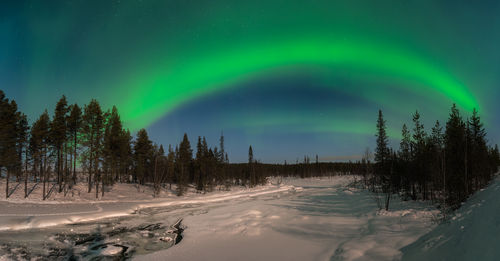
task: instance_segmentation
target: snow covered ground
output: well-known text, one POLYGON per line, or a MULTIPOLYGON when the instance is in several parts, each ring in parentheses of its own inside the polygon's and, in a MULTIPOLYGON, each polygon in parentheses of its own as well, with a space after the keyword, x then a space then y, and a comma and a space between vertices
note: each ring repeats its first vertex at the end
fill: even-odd
POLYGON ((448 221, 441 224, 435 229, 418 240, 414 243, 402 249, 404 253, 403 260, 500 260, 500 254, 500 177, 497 177, 487 188, 474 194, 448 221))
MULTIPOLYGON (((215 202, 279 192, 291 189, 291 186, 285 186, 277 187, 270 184, 250 189, 235 187, 230 191, 223 191, 217 190, 207 194, 201 194, 192 189, 184 196, 178 197, 174 194, 175 186, 170 190, 162 190, 159 196, 154 199, 152 189, 148 186, 137 186, 129 184, 116 184, 102 198, 99 193, 99 199, 95 199, 95 193, 87 193, 85 184, 80 184, 71 192, 66 194, 53 192, 47 200, 42 201, 42 191, 40 183, 27 199, 24 199, 24 188, 19 188, 7 199, 0 199, 0 230, 13 230, 39 228, 90 221, 108 218, 124 216, 134 213, 140 209, 155 207, 166 207, 215 202)), ((6 184, 2 184, 4 190, 6 184)))
POLYGON ((299 187, 298 192, 288 191, 284 193, 211 208, 205 212, 185 217, 183 223, 187 226, 182 243, 166 250, 136 257, 136 260, 392 260, 401 258, 400 248, 411 243, 436 226, 433 221, 438 212, 421 203, 393 201, 393 211, 379 211, 370 193, 347 187, 353 177, 336 177, 319 179, 285 179, 284 184, 299 187))
POLYGON ((339 176, 331 178, 284 179, 281 185, 271 184, 250 189, 234 188, 230 191, 216 191, 203 195, 190 191, 186 196, 178 197, 168 190, 162 192, 159 198, 153 198, 150 187, 136 187, 125 184, 117 185, 101 199, 96 200, 85 192, 85 186, 76 189, 72 197, 52 194, 48 201, 42 202, 36 189, 26 201, 22 193, 16 190, 9 200, 0 200, 0 256, 18 259, 30 259, 39 255, 49 259, 73 255, 85 259, 121 253, 139 260, 364 260, 392 260, 401 258, 401 248, 413 242, 436 226, 434 222, 437 211, 424 203, 393 200, 390 211, 379 211, 371 193, 348 185, 356 178, 350 176, 339 176), (180 218, 185 228, 181 243, 173 246, 171 227, 180 218))

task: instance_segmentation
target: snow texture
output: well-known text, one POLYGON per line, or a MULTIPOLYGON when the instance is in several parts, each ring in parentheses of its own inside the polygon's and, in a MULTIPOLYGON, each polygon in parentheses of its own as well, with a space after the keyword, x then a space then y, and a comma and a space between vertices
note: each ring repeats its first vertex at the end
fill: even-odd
MULTIPOLYGON (((170 190, 163 190, 159 197, 153 198, 153 193, 151 187, 145 186, 137 186, 129 184, 115 184, 110 191, 105 193, 104 198, 95 199, 95 193, 87 193, 85 185, 81 184, 68 194, 53 192, 47 200, 42 201, 40 183, 28 198, 24 200, 24 189, 17 188, 10 198, 0 200, 0 231, 39 228, 93 221, 108 218, 114 218, 132 214, 142 209, 156 207, 170 207, 194 204, 218 202, 241 198, 252 197, 285 191, 294 188, 290 186, 282 186, 278 187, 270 184, 250 189, 237 186, 230 191, 216 191, 205 194, 196 193, 194 189, 190 190, 186 196, 180 197, 175 196, 175 186, 170 190)), ((2 184, 4 190, 6 184, 2 184)))
POLYGON ((438 211, 421 202, 401 202, 395 199, 392 205, 394 211, 379 211, 371 194, 363 190, 347 187, 353 177, 340 177, 316 179, 285 179, 283 183, 296 189, 273 195, 210 208, 205 212, 185 217, 183 223, 187 226, 182 243, 166 250, 140 256, 136 256, 136 260, 392 260, 401 258, 400 248, 411 243, 436 226, 433 222, 438 211))
POLYGON ((499 260, 500 252, 500 202, 499 198, 500 190, 500 177, 496 177, 492 183, 485 189, 474 194, 448 221, 441 224, 435 229, 429 233, 423 236, 416 242, 402 249, 403 253, 403 260, 499 260))

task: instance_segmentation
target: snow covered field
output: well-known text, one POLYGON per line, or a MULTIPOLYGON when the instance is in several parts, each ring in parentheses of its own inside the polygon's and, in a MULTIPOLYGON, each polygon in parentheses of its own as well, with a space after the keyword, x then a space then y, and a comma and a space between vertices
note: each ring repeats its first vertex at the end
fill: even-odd
MULTIPOLYGON (((137 186, 129 184, 116 184, 103 198, 95 199, 95 193, 87 193, 85 184, 80 184, 74 188, 73 197, 70 191, 65 197, 62 193, 52 193, 48 200, 42 201, 40 183, 37 188, 28 198, 24 200, 24 190, 18 189, 7 199, 0 199, 0 230, 13 230, 39 228, 82 222, 129 215, 140 209, 155 207, 166 207, 223 201, 237 198, 241 198, 285 191, 293 187, 285 186, 278 187, 271 185, 261 186, 251 189, 246 189, 242 187, 235 187, 230 191, 216 191, 206 194, 197 193, 192 189, 184 196, 178 198, 175 194, 175 186, 170 190, 163 190, 158 197, 154 198, 152 188, 147 186, 137 186)), ((4 190, 6 184, 2 184, 4 190)))
POLYGON ((138 260, 362 260, 398 260, 402 254, 399 249, 411 243, 435 227, 434 219, 438 212, 424 203, 392 201, 391 211, 379 211, 371 193, 348 186, 354 178, 349 175, 330 178, 294 179, 284 179, 281 185, 267 185, 251 189, 235 188, 231 191, 217 191, 203 195, 192 192, 178 198, 169 191, 164 191, 159 198, 153 198, 150 188, 123 184, 115 186, 103 199, 96 200, 86 194, 84 187, 80 188, 84 199, 76 201, 74 197, 67 198, 54 194, 47 202, 43 202, 36 196, 28 199, 28 203, 19 195, 0 202, 0 256, 19 259, 28 259, 41 255, 45 257, 59 257, 74 254, 85 259, 111 254, 124 253, 138 260), (181 242, 174 246, 161 241, 171 241, 171 225, 181 218, 185 228, 181 242))
POLYGON ((376 204, 371 195, 365 191, 345 187, 352 181, 352 177, 334 177, 336 178, 310 179, 300 180, 296 179, 284 180, 285 184, 301 188, 294 192, 287 192, 211 208, 205 212, 185 217, 184 223, 187 227, 182 243, 163 251, 136 257, 137 260, 392 260, 401 258, 400 248, 411 243, 436 226, 433 220, 438 211, 417 202, 402 202, 395 200, 393 205, 394 211, 378 211, 376 204))

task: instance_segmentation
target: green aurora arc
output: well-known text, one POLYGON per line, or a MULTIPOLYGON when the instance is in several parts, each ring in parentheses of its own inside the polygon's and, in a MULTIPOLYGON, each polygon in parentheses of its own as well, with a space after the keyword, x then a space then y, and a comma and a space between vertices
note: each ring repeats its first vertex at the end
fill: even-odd
MULTIPOLYGON (((133 80, 127 79, 123 86, 130 91, 119 104, 126 124, 132 131, 148 126, 177 107, 198 97, 260 77, 293 67, 322 66, 331 69, 328 73, 335 75, 337 70, 355 72, 361 79, 376 74, 376 78, 388 78, 395 83, 401 83, 402 88, 408 88, 411 92, 430 96, 432 92, 440 94, 463 109, 469 112, 474 108, 480 109, 480 105, 469 89, 456 78, 442 69, 409 52, 390 45, 380 44, 374 41, 338 41, 316 37, 303 37, 296 40, 274 42, 262 45, 256 44, 213 53, 205 57, 186 61, 179 65, 166 68, 157 68, 144 74, 134 76, 133 80)), ((372 96, 367 98, 379 103, 383 101, 378 97, 372 96)))
POLYGON ((479 109, 491 144, 498 143, 500 124, 498 109, 500 54, 498 50, 500 39, 499 3, 470 4, 466 1, 447 1, 269 0, 240 1, 222 0, 129 0, 125 1, 63 0, 45 1, 23 0, 5 2, 0 11, 0 84, 7 96, 15 99, 32 123, 46 108, 51 114, 58 99, 64 94, 70 103, 86 104, 95 97, 106 110, 115 104, 127 127, 133 132, 145 127, 153 140, 161 145, 177 144, 185 132, 192 138, 202 135, 215 141, 222 129, 227 136, 227 148, 237 161, 245 162, 249 143, 262 150, 256 153, 272 163, 306 154, 360 154, 366 146, 373 147, 376 115, 378 108, 384 111, 392 144, 397 147, 402 123, 412 126, 411 115, 418 108, 427 130, 438 120, 443 124, 453 103, 457 104, 466 118, 474 107, 479 109))

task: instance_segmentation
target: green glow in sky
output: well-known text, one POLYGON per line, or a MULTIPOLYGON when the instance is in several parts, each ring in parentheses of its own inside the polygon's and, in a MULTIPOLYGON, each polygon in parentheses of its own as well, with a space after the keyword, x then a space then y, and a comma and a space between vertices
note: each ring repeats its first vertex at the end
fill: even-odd
POLYGON ((466 116, 474 107, 479 109, 492 143, 498 143, 500 124, 498 98, 500 94, 500 18, 500 4, 491 2, 473 4, 463 1, 445 1, 273 0, 236 1, 232 0, 186 0, 110 1, 66 0, 43 1, 10 1, 0 9, 0 88, 17 101, 21 109, 33 120, 46 109, 50 111, 64 93, 70 102, 83 105, 96 97, 105 109, 116 105, 127 127, 133 131, 146 127, 154 141, 165 144, 176 144, 185 131, 192 135, 219 135, 221 129, 231 129, 236 153, 245 160, 248 144, 256 144, 271 136, 273 142, 281 141, 273 153, 270 148, 268 157, 309 149, 311 153, 330 153, 331 146, 342 145, 338 152, 354 155, 372 142, 377 109, 382 109, 386 115, 391 136, 398 137, 402 123, 411 124, 411 114, 418 108, 428 129, 435 120, 445 121, 452 103, 456 103, 466 116), (226 100, 257 87, 281 92, 259 91, 252 99, 236 98, 241 105, 214 99, 217 103, 205 103, 213 97, 222 97, 226 100), (338 138, 326 145, 316 137, 329 132, 338 138), (323 92, 323 96, 301 97, 309 93, 323 92), (360 145, 350 147, 351 140, 358 138, 360 145), (267 104, 257 113, 253 112, 259 104, 267 104))
MULTIPOLYGON (((324 66, 330 69, 328 73, 335 75, 337 70, 354 72, 357 78, 362 79, 374 74, 379 78, 389 78, 395 83, 402 83, 401 88, 409 88, 412 92, 430 95, 441 94, 468 111, 480 106, 469 90, 457 79, 442 69, 409 52, 404 51, 396 47, 379 44, 374 41, 340 41, 311 38, 302 37, 295 41, 275 42, 263 45, 255 44, 234 49, 228 49, 219 53, 212 53, 207 56, 185 61, 180 65, 168 67, 161 67, 126 80, 123 86, 130 91, 127 98, 120 102, 125 123, 133 130, 149 125, 176 107, 195 98, 220 89, 235 86, 242 82, 268 75, 281 70, 311 66, 324 66)), ((371 97, 374 101, 380 97, 371 97)))

